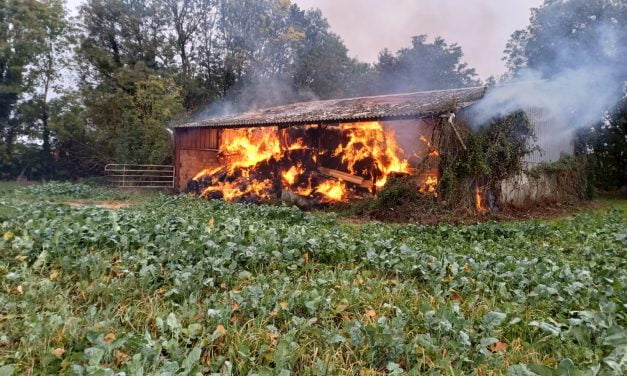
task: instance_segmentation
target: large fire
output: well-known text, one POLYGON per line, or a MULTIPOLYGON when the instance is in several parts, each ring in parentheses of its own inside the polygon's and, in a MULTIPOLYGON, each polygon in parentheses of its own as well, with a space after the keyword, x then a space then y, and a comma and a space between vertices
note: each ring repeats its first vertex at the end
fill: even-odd
MULTIPOLYGON (((409 175, 412 171, 404 152, 397 142, 394 132, 390 129, 385 129, 380 122, 357 122, 325 127, 309 126, 280 129, 275 127, 259 128, 225 129, 221 134, 219 158, 224 167, 202 170, 192 180, 201 190, 203 196, 230 201, 279 197, 286 191, 303 197, 307 197, 319 203, 345 201, 351 198, 375 194, 377 189, 383 187, 392 175, 409 175)), ((436 195, 437 174, 430 173, 420 185, 419 192, 436 195)), ((420 139, 427 144, 429 157, 438 157, 437 151, 424 137, 420 139)))
POLYGON ((276 130, 269 128, 246 128, 242 129, 227 130, 222 133, 221 147, 221 151, 227 159, 228 168, 231 173, 238 168, 248 168, 256 166, 260 162, 267 160, 273 157, 280 157, 282 152, 276 130))
POLYGON ((341 155, 343 161, 347 163, 348 168, 351 173, 357 175, 368 174, 367 170, 359 169, 358 162, 368 159, 372 159, 381 175, 376 181, 376 186, 380 188, 384 186, 390 173, 397 172, 407 173, 408 161, 400 157, 403 153, 396 143, 395 136, 391 130, 385 132, 379 122, 364 122, 362 123, 351 123, 341 124, 340 127, 349 137, 349 141, 347 145, 340 145, 335 151, 335 155, 341 155))

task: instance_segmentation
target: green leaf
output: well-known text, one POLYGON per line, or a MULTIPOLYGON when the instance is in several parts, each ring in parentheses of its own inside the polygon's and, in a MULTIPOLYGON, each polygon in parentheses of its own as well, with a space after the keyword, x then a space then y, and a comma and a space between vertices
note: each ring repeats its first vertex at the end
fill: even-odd
POLYGON ((290 347, 288 342, 281 340, 277 345, 276 349, 273 356, 277 368, 284 368, 289 364, 289 360, 291 356, 291 352, 290 347))
POLYGON ((480 346, 482 347, 486 347, 494 344, 500 341, 496 338, 490 337, 486 337, 488 338, 482 338, 480 341, 480 346))
POLYGON ((541 330, 546 332, 554 336, 559 336, 561 332, 560 328, 554 325, 544 322, 533 321, 529 323, 530 326, 534 326, 540 328, 541 330))
POLYGON ((198 336, 202 333, 203 328, 201 324, 195 323, 193 323, 189 325, 187 329, 188 331, 188 335, 193 338, 197 337, 198 336))
POLYGON ((104 350, 95 347, 91 347, 84 350, 84 353, 88 360, 90 366, 98 366, 100 363, 104 355, 104 350))
POLYGON ((603 339, 603 343, 604 345, 613 346, 627 345, 627 330, 617 329, 611 328, 613 329, 608 330, 609 333, 611 331, 609 330, 616 331, 612 334, 608 335, 603 339))
POLYGON ((166 321, 166 323, 170 329, 171 330, 174 332, 178 331, 180 329, 180 325, 174 313, 170 313, 167 318, 166 321))
POLYGON ((535 373, 528 369, 526 365, 522 364, 517 364, 519 365, 513 365, 508 368, 507 373, 508 376, 537 376, 535 373))
POLYGON ((389 362, 386 367, 387 371, 388 371, 388 375, 400 375, 404 373, 404 371, 399 364, 393 362, 389 362))
POLYGON ((48 256, 49 254, 47 250, 43 250, 38 256, 36 260, 33 264, 32 267, 33 269, 37 269, 43 266, 47 262, 48 256))
POLYGON ((536 374, 542 376, 552 376, 556 374, 555 370, 549 367, 542 365, 533 364, 528 366, 529 369, 536 374))
POLYGON ((1 367, 0 368, 0 376, 12 376, 15 370, 14 366, 10 365, 5 365, 1 367))
POLYGON ((184 360, 182 364, 183 369, 190 371, 197 365, 200 358, 202 352, 202 348, 197 346, 192 350, 184 360))
POLYGON ((558 375, 561 376, 577 376, 582 374, 582 372, 576 368, 576 367, 572 360, 568 358, 564 358, 560 363, 558 369, 558 375))
POLYGON ((461 345, 466 346, 471 346, 470 338, 468 334, 466 332, 462 331, 459 332, 460 343, 461 345))
POLYGON ((485 328, 489 330, 494 328, 498 326, 506 319, 507 315, 504 313, 494 311, 490 311, 492 312, 489 312, 483 317, 482 322, 485 328))

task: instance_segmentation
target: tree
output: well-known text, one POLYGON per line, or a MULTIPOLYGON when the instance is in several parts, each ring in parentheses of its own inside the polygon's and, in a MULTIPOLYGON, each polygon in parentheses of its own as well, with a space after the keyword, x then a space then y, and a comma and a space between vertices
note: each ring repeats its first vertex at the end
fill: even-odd
POLYGON ((174 64, 171 50, 165 40, 164 30, 166 25, 164 18, 159 16, 158 7, 160 3, 156 0, 87 0, 80 8, 82 36, 79 51, 79 58, 83 64, 82 71, 83 78, 89 80, 88 83, 96 85, 104 80, 111 79, 117 70, 139 64, 151 70, 157 70, 174 64))
MULTIPOLYGON (((347 49, 340 38, 331 32, 328 23, 319 11, 304 11, 287 0, 220 0, 217 7, 216 25, 211 46, 213 53, 202 55, 207 57, 200 65, 213 73, 203 75, 214 80, 221 102, 227 102, 231 110, 242 111, 250 108, 267 106, 299 101, 343 96, 356 91, 353 82, 368 66, 348 57, 347 49)), ((219 110, 226 108, 222 106, 213 106, 219 110)))
POLYGON ((57 96, 49 101, 50 117, 49 121, 51 132, 54 136, 52 142, 53 146, 54 174, 55 179, 73 179, 101 174, 103 165, 111 161, 111 157, 96 138, 96 130, 88 125, 85 108, 79 91, 70 91, 57 96))
POLYGON ((126 68, 116 72, 114 85, 103 90, 95 91, 96 97, 91 97, 87 108, 86 121, 93 126, 92 137, 109 159, 102 162, 115 163, 150 164, 162 164, 171 160, 171 140, 166 126, 168 121, 183 109, 181 91, 172 78, 164 78, 154 75, 147 75, 144 71, 126 68))
POLYGON ((104 158, 100 158, 101 163, 113 163, 159 164, 166 162, 170 157, 170 138, 166 127, 169 120, 178 113, 183 111, 180 86, 176 84, 173 71, 179 66, 174 56, 181 53, 186 56, 188 47, 187 34, 193 28, 183 20, 176 2, 165 3, 154 0, 90 0, 81 7, 81 13, 83 31, 78 56, 81 63, 81 74, 86 79, 80 87, 85 106, 85 119, 90 129, 90 135, 100 147, 104 158), (174 7, 179 18, 181 38, 167 38, 168 24, 166 10, 171 13, 174 7))
POLYGON ((547 80, 574 81, 573 77, 588 83, 588 87, 594 88, 596 92, 575 93, 563 91, 565 99, 578 94, 582 96, 569 111, 580 119, 589 117, 599 120, 594 124, 586 124, 579 129, 581 152, 591 152, 604 172, 600 177, 603 188, 616 187, 625 184, 626 148, 625 119, 627 112, 624 99, 627 80, 627 22, 627 5, 624 1, 608 0, 546 0, 541 6, 532 10, 529 27, 513 33, 505 51, 505 56, 510 76, 516 78, 532 72, 538 77, 547 80), (587 110, 593 104, 601 109, 591 114, 587 110), (568 72, 581 72, 576 75, 568 72))
POLYGON ((593 65, 602 57, 607 64, 623 65, 627 54, 624 41, 627 36, 627 26, 624 21, 627 17, 627 4, 621 1, 611 0, 546 0, 541 6, 531 10, 530 25, 525 29, 514 32, 507 45, 504 58, 511 74, 515 75, 526 69, 534 69, 549 77, 566 69, 573 69, 585 65, 593 65), (608 49, 615 42, 619 44, 617 52, 608 53, 608 49), (607 40, 606 38, 616 38, 618 40, 607 40))
POLYGON ((360 63, 348 56, 348 51, 343 42, 337 35, 331 32, 328 23, 319 10, 308 11, 302 16, 303 32, 302 42, 296 52, 294 67, 294 80, 296 87, 309 89, 318 98, 333 98, 356 93, 356 81, 362 73, 366 71, 367 64, 360 63))
POLYGON ((462 62, 463 54, 461 47, 455 44, 449 45, 440 37, 435 38, 434 43, 427 43, 427 35, 413 36, 411 47, 401 49, 395 54, 386 49, 380 53, 378 61, 375 66, 375 71, 369 91, 373 94, 392 93, 456 88, 479 85, 480 82, 474 69, 462 62))
POLYGON ((15 140, 18 135, 20 123, 13 118, 19 98, 30 87, 26 75, 27 67, 41 51, 44 32, 39 19, 44 12, 43 4, 36 0, 0 0, 0 134, 5 147, 3 160, 7 161, 11 157, 15 140))
POLYGON ((595 158, 596 163, 595 171, 602 172, 596 174, 596 182, 598 186, 604 190, 612 190, 621 188, 627 184, 627 99, 623 98, 613 111, 607 114, 606 119, 590 128, 580 130, 579 134, 580 138, 584 143, 582 152, 592 154, 595 158))
MULTIPOLYGON (((202 58, 213 59, 213 37, 215 29, 216 7, 219 0, 165 0, 159 10, 169 26, 170 32, 168 42, 180 59, 180 67, 177 81, 183 89, 186 108, 195 108, 205 100, 212 97, 211 93, 204 93, 203 87, 206 81, 202 79, 202 58)), ((210 65, 208 69, 212 70, 215 66, 210 65)))
POLYGON ((42 140, 41 163, 44 178, 52 175, 51 132, 49 125, 50 112, 49 107, 49 98, 53 90, 58 89, 56 85, 60 77, 61 71, 68 63, 67 51, 71 44, 71 26, 67 19, 67 15, 61 0, 43 0, 44 7, 39 20, 43 33, 42 45, 31 64, 29 71, 29 77, 33 84, 30 102, 35 106, 37 114, 34 119, 37 123, 37 128, 40 128, 41 142, 42 140))

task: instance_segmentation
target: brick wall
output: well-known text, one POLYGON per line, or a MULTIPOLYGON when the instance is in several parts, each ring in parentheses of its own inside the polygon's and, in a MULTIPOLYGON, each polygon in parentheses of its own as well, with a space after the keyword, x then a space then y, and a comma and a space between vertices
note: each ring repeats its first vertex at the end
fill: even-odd
POLYGON ((178 170, 178 191, 184 191, 187 186, 187 183, 197 174, 202 170, 209 168, 209 169, 218 167, 220 164, 217 158, 217 151, 197 150, 189 150, 183 149, 178 151, 179 155, 177 168, 178 170))

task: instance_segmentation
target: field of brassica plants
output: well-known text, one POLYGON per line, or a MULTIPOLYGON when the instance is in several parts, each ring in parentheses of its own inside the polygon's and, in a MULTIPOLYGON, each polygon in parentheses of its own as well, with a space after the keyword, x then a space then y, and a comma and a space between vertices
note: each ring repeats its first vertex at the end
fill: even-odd
POLYGON ((587 212, 551 222, 488 223, 457 227, 345 223, 332 214, 304 213, 295 208, 230 204, 182 196, 152 196, 126 208, 114 210, 94 206, 72 207, 63 202, 70 198, 119 199, 115 193, 79 186, 51 184, 0 192, 0 375, 22 374, 129 375, 197 375, 201 374, 266 375, 406 374, 623 375, 627 370, 627 213, 614 209, 587 212))

